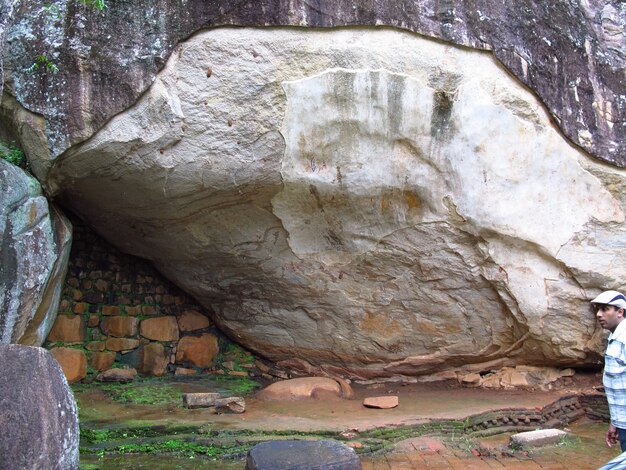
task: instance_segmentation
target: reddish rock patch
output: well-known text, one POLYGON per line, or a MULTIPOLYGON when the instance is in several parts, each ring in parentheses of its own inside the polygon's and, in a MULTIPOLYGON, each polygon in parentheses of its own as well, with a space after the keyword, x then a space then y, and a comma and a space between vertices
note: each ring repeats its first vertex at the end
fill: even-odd
POLYGON ((168 354, 163 345, 156 343, 151 343, 142 348, 140 353, 141 369, 140 369, 142 373, 147 375, 162 376, 166 373, 167 366, 169 362, 168 358, 168 354))
POLYGON ((177 363, 189 362, 197 367, 206 368, 211 366, 219 351, 218 341, 216 337, 207 333, 197 337, 191 336, 186 336, 180 339, 176 356, 177 363))
POLYGON ((106 349, 113 351, 126 351, 134 349, 138 347, 140 343, 139 340, 127 338, 108 338, 105 343, 106 349))
POLYGON ((393 408, 398 406, 399 402, 398 396, 379 396, 377 397, 368 397, 363 400, 363 404, 365 407, 372 408, 386 409, 393 408))
POLYGON ((67 344, 79 343, 83 342, 85 338, 83 317, 76 315, 58 315, 53 327, 48 336, 47 340, 51 342, 63 342, 67 344))
POLYGON ((156 341, 175 341, 179 339, 179 333, 178 324, 175 317, 171 316, 162 316, 143 320, 140 325, 140 335, 148 339, 156 341))
POLYGON ((69 383, 74 383, 86 377, 87 365, 87 360, 83 351, 77 349, 61 347, 57 347, 50 350, 50 351, 61 367, 69 383))
POLYGON ((178 319, 178 326, 181 331, 185 332, 194 331, 210 327, 210 321, 206 316, 199 312, 195 310, 186 310, 178 319))
POLYGON ((109 317, 103 319, 100 325, 100 328, 103 333, 110 336, 121 337, 131 337, 136 335, 138 329, 139 321, 136 317, 120 316, 115 316, 109 317))
POLYGON ((89 364, 94 370, 99 371, 104 371, 110 369, 115 361, 116 353, 111 351, 104 352, 92 352, 90 357, 89 364))

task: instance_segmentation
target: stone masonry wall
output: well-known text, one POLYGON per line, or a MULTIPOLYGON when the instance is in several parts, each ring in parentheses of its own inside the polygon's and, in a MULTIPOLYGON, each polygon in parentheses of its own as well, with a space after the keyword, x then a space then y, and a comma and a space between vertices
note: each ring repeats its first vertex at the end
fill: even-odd
POLYGON ((56 321, 45 344, 60 363, 69 381, 76 382, 114 368, 133 368, 142 375, 161 376, 169 373, 182 374, 193 374, 206 370, 234 375, 248 375, 247 369, 252 369, 253 356, 220 336, 201 306, 156 271, 148 261, 122 253, 107 243, 79 220, 73 217, 74 238, 63 296, 56 321))

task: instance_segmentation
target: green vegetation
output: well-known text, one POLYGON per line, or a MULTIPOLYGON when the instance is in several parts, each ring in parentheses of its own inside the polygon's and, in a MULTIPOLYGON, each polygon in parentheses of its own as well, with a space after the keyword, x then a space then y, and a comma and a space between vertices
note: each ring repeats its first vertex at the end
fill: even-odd
POLYGON ((239 371, 247 371, 242 365, 247 364, 254 364, 254 356, 235 343, 233 343, 224 338, 220 338, 219 343, 219 353, 215 360, 216 365, 221 368, 225 368, 223 364, 232 360, 233 366, 232 370, 239 371))
POLYGON ((80 440, 92 444, 104 442, 114 439, 114 435, 115 433, 110 430, 104 429, 99 429, 93 430, 80 427, 80 440))
POLYGON ((102 11, 106 8, 106 4, 104 0, 82 0, 83 3, 88 7, 102 11))
POLYGON ((9 144, 3 143, 5 142, 0 142, 0 158, 4 159, 10 163, 28 171, 30 170, 27 160, 23 151, 13 142, 9 144))
POLYGON ((138 404, 157 405, 167 405, 174 404, 180 407, 181 401, 181 391, 172 386, 160 384, 154 385, 135 386, 133 385, 122 388, 118 388, 112 391, 112 398, 119 401, 138 404))
MULTIPOLYGON (((182 399, 183 389, 175 383, 166 383, 166 379, 156 378, 142 379, 137 377, 132 383, 75 383, 70 386, 76 395, 89 390, 98 390, 102 392, 113 400, 118 402, 157 406, 171 406, 182 407, 182 399)), ((215 375, 210 378, 214 388, 225 396, 246 396, 261 386, 259 383, 247 376, 241 376, 215 375)))
MULTIPOLYGON (((30 66, 26 68, 26 73, 33 74, 37 72, 43 73, 48 72, 56 73, 59 71, 58 67, 48 55, 44 53, 40 53, 35 58, 30 66)), ((53 23, 63 21, 63 15, 55 3, 43 3, 44 15, 44 20, 47 25, 53 23)), ((84 5, 93 10, 104 11, 107 7, 105 0, 80 0, 84 5)))
POLYGON ((118 453, 172 453, 184 456, 203 455, 212 457, 222 453, 218 448, 212 445, 205 445, 194 442, 171 439, 161 442, 134 444, 126 444, 120 445, 110 451, 118 453))
POLYGON ((57 66, 50 60, 48 58, 45 54, 39 54, 34 61, 26 70, 27 73, 34 73, 38 71, 43 70, 55 73, 59 70, 57 66))
POLYGON ((126 453, 164 455, 190 458, 201 457, 213 459, 225 459, 240 458, 245 455, 250 448, 261 442, 279 439, 322 439, 332 437, 336 437, 336 433, 303 433, 294 431, 270 432, 242 430, 237 432, 233 430, 202 432, 202 428, 175 428, 159 426, 148 428, 140 428, 101 430, 81 430, 81 445, 80 452, 84 455, 89 454, 98 456, 128 454, 126 453))
POLYGON ((81 444, 97 445, 109 442, 128 439, 165 438, 186 434, 192 435, 198 431, 197 427, 183 426, 170 426, 166 428, 162 426, 139 426, 135 427, 108 429, 89 429, 81 426, 80 434, 81 444))
POLYGON ((217 383, 232 395, 241 396, 245 396, 251 393, 256 389, 260 387, 259 383, 249 377, 245 376, 239 376, 217 375, 213 378, 217 383))
POLYGON ((557 445, 557 446, 561 447, 570 448, 574 448, 579 446, 583 443, 582 442, 581 438, 575 435, 571 434, 567 434, 562 437, 557 445))
POLYGON ((182 392, 174 385, 164 383, 157 379, 153 379, 143 380, 137 379, 134 381, 126 384, 118 383, 90 384, 82 383, 72 384, 71 386, 75 394, 89 390, 97 389, 103 392, 113 400, 121 402, 145 405, 164 406, 182 406, 182 392))

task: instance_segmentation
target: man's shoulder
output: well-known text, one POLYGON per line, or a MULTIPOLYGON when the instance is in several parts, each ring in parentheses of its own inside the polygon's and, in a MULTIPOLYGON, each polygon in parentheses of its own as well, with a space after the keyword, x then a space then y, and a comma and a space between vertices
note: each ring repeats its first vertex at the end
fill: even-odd
POLYGON ((615 330, 611 335, 611 339, 613 340, 617 340, 621 342, 626 344, 626 321, 622 320, 617 326, 615 330))

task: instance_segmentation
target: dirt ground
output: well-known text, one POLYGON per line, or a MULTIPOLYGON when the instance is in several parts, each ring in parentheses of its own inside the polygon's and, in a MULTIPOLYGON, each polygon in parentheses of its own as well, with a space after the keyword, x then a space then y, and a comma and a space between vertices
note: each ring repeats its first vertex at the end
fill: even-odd
MULTIPOLYGON (((159 404, 141 404, 112 400, 106 391, 96 387, 83 389, 77 393, 80 409, 81 428, 108 429, 149 426, 162 428, 188 426, 209 429, 214 433, 243 433, 247 435, 279 433, 301 433, 301 438, 312 438, 315 434, 353 432, 356 447, 361 436, 380 430, 386 437, 384 451, 360 454, 364 469, 423 468, 512 468, 583 469, 597 468, 618 454, 619 450, 606 448, 603 437, 607 425, 584 418, 568 425, 572 438, 549 448, 512 453, 508 448, 509 432, 490 437, 478 438, 448 431, 404 439, 393 434, 395 429, 404 429, 438 421, 461 422, 471 416, 492 411, 511 409, 538 410, 563 397, 585 393, 597 393, 601 380, 599 373, 580 373, 552 385, 550 390, 496 390, 461 387, 453 381, 405 385, 399 384, 354 385, 355 400, 335 399, 264 402, 251 395, 246 398, 246 411, 242 414, 216 414, 210 409, 185 409, 179 403, 159 404), (399 406, 392 409, 371 409, 361 405, 364 397, 398 395, 399 406)), ((192 468, 242 469, 246 465, 236 460, 211 461, 201 458, 175 456, 118 455, 101 452, 98 458, 93 455, 81 455, 81 466, 86 469, 129 468, 192 468)), ((210 391, 211 383, 195 379, 186 381, 159 382, 160 386, 173 386, 182 393, 189 392, 210 391)))

